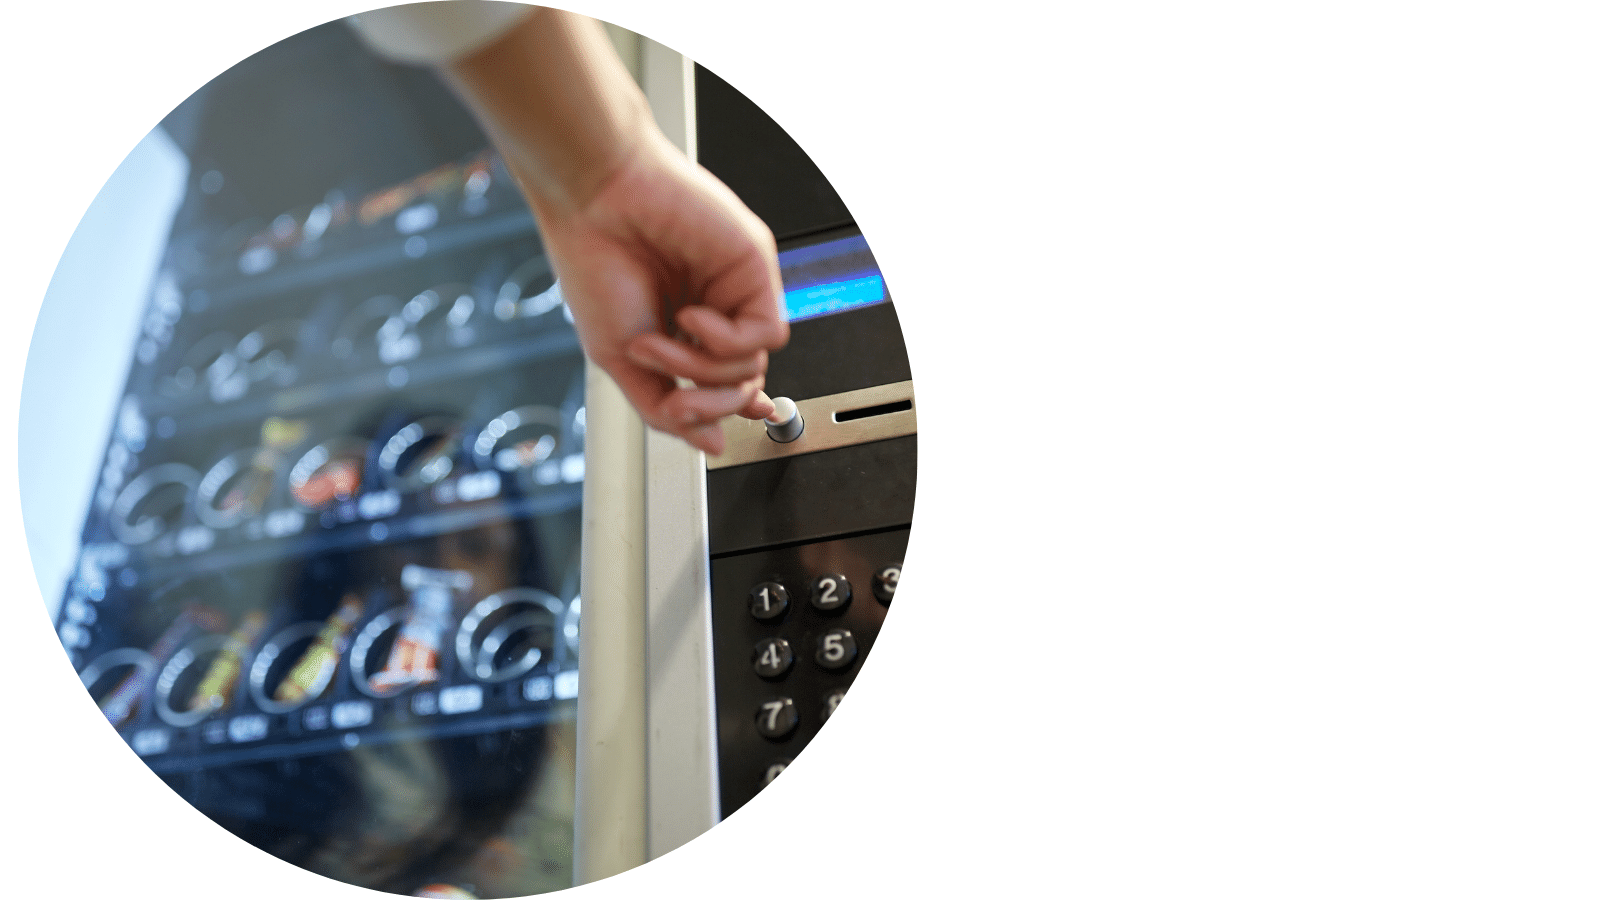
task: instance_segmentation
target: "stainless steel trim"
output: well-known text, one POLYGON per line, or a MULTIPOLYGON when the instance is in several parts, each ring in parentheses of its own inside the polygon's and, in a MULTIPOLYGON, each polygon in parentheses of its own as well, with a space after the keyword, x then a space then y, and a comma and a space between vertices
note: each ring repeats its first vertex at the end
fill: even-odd
MULTIPOLYGON (((712 672, 708 536, 704 455, 680 440, 651 430, 645 438, 645 659, 647 676, 646 715, 646 847, 648 858, 658 858, 712 828, 720 819, 716 708, 712 672)), ((693 63, 672 49, 641 38, 643 76, 655 116, 665 133, 693 160, 695 156, 695 104, 693 63)))
POLYGON ((768 436, 764 422, 731 416, 722 423, 727 440, 723 455, 707 458, 707 468, 712 470, 862 444, 915 434, 917 429, 912 384, 909 380, 795 402, 805 423, 804 432, 792 442, 780 443, 768 436), (911 400, 911 409, 842 422, 836 421, 835 414, 911 400))

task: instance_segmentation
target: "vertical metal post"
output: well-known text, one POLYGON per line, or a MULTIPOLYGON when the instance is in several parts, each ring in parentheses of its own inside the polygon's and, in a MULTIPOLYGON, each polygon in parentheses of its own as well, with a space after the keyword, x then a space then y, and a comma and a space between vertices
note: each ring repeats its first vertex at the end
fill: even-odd
MULTIPOLYGON (((646 643, 647 677, 646 722, 647 852, 652 860, 695 838, 718 822, 720 807, 717 773, 712 671, 708 539, 704 455, 678 439, 651 432, 646 435, 646 643)), ((642 42, 643 84, 662 131, 694 161, 696 157, 694 63, 675 51, 647 39, 642 42)))
MULTIPOLYGON (((582 562, 583 620, 580 641, 575 881, 580 884, 606 878, 670 851, 710 828, 719 818, 711 673, 709 572, 703 455, 680 441, 647 430, 612 380, 588 363, 582 562)), ((693 160, 695 155, 693 62, 668 48, 640 37, 636 71, 662 131, 693 160)))

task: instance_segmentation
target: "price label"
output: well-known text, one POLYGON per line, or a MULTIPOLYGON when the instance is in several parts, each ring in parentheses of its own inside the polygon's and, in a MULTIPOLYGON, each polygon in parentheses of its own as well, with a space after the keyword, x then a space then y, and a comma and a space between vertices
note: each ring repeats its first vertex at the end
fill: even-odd
POLYGON ((292 509, 284 509, 272 512, 265 519, 265 532, 267 536, 277 538, 296 534, 303 530, 305 523, 305 517, 300 511, 292 509))
POLYGON ((268 730, 268 721, 266 717, 261 715, 247 715, 236 717, 228 722, 227 728, 229 740, 235 743, 242 743, 256 741, 266 737, 268 730))
POLYGON ((439 692, 438 707, 440 711, 448 715, 478 711, 483 706, 483 693, 480 685, 469 685, 451 686, 439 692))
POLYGON ((361 496, 358 500, 358 510, 361 517, 369 520, 391 515, 399 510, 401 501, 399 493, 392 490, 380 490, 361 496))
POLYGON ((525 700, 532 701, 545 701, 551 699, 554 695, 554 687, 553 680, 546 676, 536 676, 525 681, 523 687, 523 695, 525 700))
POLYGON ((469 502, 493 498, 499 495, 501 488, 499 473, 492 471, 485 471, 462 476, 456 483, 456 491, 460 501, 469 502))
POLYGON ((576 669, 558 673, 554 679, 554 691, 556 699, 567 700, 577 697, 579 688, 579 673, 576 669))
POLYGON ((169 749, 171 741, 170 731, 166 729, 156 728, 140 730, 132 736, 131 745, 137 755, 142 756, 156 755, 165 752, 169 749))
POLYGON ((178 532, 175 542, 177 551, 181 554, 187 555, 207 551, 215 544, 215 535, 210 528, 198 524, 185 527, 178 532))
POLYGON ((331 712, 331 721, 335 728, 344 729, 364 726, 371 723, 373 716, 372 706, 369 702, 360 700, 338 702, 333 706, 331 712))

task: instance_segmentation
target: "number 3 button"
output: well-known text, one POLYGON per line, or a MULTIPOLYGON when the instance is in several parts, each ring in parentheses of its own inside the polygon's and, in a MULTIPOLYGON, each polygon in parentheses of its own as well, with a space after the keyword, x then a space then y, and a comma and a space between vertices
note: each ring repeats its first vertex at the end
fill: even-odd
POLYGON ((819 639, 815 656, 816 662, 824 668, 832 670, 842 669, 850 665, 855 659, 858 653, 857 645, 850 631, 844 628, 835 628, 828 631, 819 639))
POLYGON ((810 601, 814 608, 820 611, 829 612, 841 609, 849 603, 852 595, 850 582, 841 574, 823 574, 813 582, 810 601))

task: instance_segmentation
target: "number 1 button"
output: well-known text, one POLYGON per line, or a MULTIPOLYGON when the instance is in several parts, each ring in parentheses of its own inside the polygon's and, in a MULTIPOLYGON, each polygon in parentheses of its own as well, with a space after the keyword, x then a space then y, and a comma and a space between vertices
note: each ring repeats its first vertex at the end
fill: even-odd
POLYGON ((824 574, 813 582, 810 600, 811 604, 819 611, 829 612, 843 608, 851 599, 851 585, 844 575, 837 574, 824 574))
POLYGON ((782 615, 787 609, 789 602, 787 592, 783 586, 775 582, 762 582, 751 589, 749 597, 749 608, 753 617, 762 621, 772 620, 782 615))
POLYGON ((791 698, 783 697, 762 704, 756 714, 756 727, 761 736, 770 740, 780 740, 788 736, 797 726, 799 719, 798 713, 791 698))

